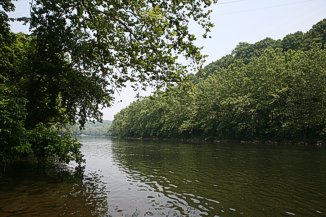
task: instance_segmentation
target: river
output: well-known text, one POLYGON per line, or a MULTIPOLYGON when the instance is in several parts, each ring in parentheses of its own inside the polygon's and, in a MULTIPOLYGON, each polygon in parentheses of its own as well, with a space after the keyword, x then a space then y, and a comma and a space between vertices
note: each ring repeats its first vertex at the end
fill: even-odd
POLYGON ((46 216, 114 216, 215 216, 326 216, 326 149, 314 147, 251 144, 225 143, 213 144, 189 144, 165 142, 115 141, 108 138, 81 138, 82 150, 87 163, 84 172, 74 172, 74 165, 57 165, 53 168, 42 169, 32 164, 21 162, 11 166, 0 177, 0 217, 19 216, 27 217, 46 216))

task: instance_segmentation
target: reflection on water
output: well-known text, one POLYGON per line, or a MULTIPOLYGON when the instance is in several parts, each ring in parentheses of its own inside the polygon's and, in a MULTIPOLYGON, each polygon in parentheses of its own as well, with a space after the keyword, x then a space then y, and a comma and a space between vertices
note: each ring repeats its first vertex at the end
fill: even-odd
POLYGON ((19 162, 6 169, 7 172, 0 177, 0 216, 22 216, 26 217, 43 216, 86 216, 106 216, 107 210, 107 195, 105 183, 103 183, 101 175, 95 171, 84 176, 84 175, 65 166, 61 165, 56 165, 56 167, 39 168, 37 165, 26 162, 19 162))
POLYGON ((82 150, 87 162, 84 174, 74 172, 68 167, 60 167, 49 169, 45 172, 32 165, 21 164, 9 169, 0 179, 0 216, 183 216, 326 216, 326 152, 322 149, 302 147, 279 147, 268 145, 228 144, 190 144, 119 141, 113 141, 103 138, 82 138, 83 145, 82 150))
POLYGON ((153 205, 162 203, 161 197, 165 197, 164 205, 175 209, 178 214, 188 216, 231 216, 235 215, 254 216, 278 216, 287 215, 312 216, 325 215, 326 193, 326 166, 325 151, 308 148, 275 147, 271 146, 235 144, 220 144, 216 145, 208 144, 195 145, 189 144, 143 143, 117 142, 112 145, 114 159, 122 164, 123 170, 129 174, 130 180, 137 181, 151 189, 154 194, 149 198, 153 201, 153 205))

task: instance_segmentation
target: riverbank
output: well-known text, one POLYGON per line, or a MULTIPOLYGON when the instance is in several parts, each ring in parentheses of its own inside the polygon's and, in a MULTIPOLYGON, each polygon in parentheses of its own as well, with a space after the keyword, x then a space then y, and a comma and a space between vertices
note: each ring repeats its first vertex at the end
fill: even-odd
POLYGON ((113 139, 119 140, 123 139, 124 140, 128 140, 133 141, 131 140, 140 141, 148 141, 175 142, 194 143, 210 143, 219 144, 217 143, 228 144, 240 143, 243 144, 261 144, 282 145, 290 145, 305 146, 326 147, 326 141, 316 140, 308 140, 304 141, 294 140, 248 140, 228 139, 224 139, 202 138, 198 137, 190 138, 169 138, 147 137, 120 137, 122 138, 116 137, 110 137, 113 139))

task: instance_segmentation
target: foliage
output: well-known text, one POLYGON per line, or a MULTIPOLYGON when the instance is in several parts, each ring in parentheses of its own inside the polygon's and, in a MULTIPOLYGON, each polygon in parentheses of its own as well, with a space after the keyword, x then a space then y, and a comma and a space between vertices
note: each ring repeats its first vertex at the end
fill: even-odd
POLYGON ((254 139, 269 140, 312 140, 325 139, 326 121, 326 111, 325 107, 326 91, 325 85, 326 77, 326 52, 322 44, 324 30, 320 30, 320 26, 325 26, 326 20, 323 20, 306 33, 297 33, 286 36, 283 40, 277 41, 268 38, 253 45, 242 43, 229 55, 207 66, 202 72, 208 71, 204 78, 204 73, 198 74, 190 88, 183 88, 182 84, 167 92, 158 94, 132 104, 116 115, 110 131, 117 136, 128 137, 203 137, 207 139, 241 139, 250 140, 254 139), (151 125, 152 128, 141 127, 151 125), (287 46, 286 50, 280 46, 287 46), (299 42, 304 43, 298 47, 299 42))
POLYGON ((194 45, 195 36, 189 32, 188 25, 191 19, 203 27, 206 37, 212 25, 209 18, 211 11, 207 8, 217 0, 165 1, 109 1, 72 0, 68 1, 50 0, 37 0, 31 2, 31 18, 10 18, 7 13, 15 10, 12 0, 0 0, 0 7, 0 116, 0 160, 5 161, 33 154, 40 161, 53 157, 61 161, 68 162, 73 159, 81 163, 80 144, 67 133, 62 133, 65 126, 79 124, 81 130, 88 121, 102 121, 101 107, 111 106, 114 92, 130 81, 136 89, 138 84, 143 88, 151 84, 159 88, 174 84, 184 78, 185 72, 189 69, 197 69, 201 65, 203 58, 198 47, 194 45), (31 35, 10 33, 9 22, 14 20, 26 22, 30 25, 31 35), (193 63, 189 68, 177 62, 179 57, 184 57, 193 63))
POLYGON ((230 54, 225 56, 218 60, 209 64, 202 70, 197 73, 197 77, 200 79, 205 79, 210 75, 220 71, 219 70, 228 68, 232 64, 239 60, 247 64, 251 58, 261 56, 263 52, 267 49, 273 48, 274 49, 279 48, 283 51, 296 50, 301 50, 306 51, 316 47, 323 50, 326 42, 326 20, 324 19, 313 26, 309 31, 305 33, 301 32, 297 32, 292 34, 286 35, 283 39, 279 40, 274 40, 270 38, 264 39, 253 44, 242 42, 238 44, 234 50, 230 54))
POLYGON ((188 100, 192 97, 192 92, 187 90, 194 86, 190 83, 184 83, 186 84, 181 84, 175 88, 171 89, 167 92, 159 92, 154 96, 135 101, 128 107, 119 112, 115 117, 110 129, 110 132, 114 135, 118 135, 124 137, 176 137, 183 134, 183 129, 179 128, 188 118, 190 112, 191 114, 190 106, 188 105, 191 100, 188 100))
POLYGON ((31 143, 31 147, 35 156, 39 160, 44 161, 52 157, 56 157, 61 162, 69 163, 70 161, 75 160, 78 164, 83 162, 82 156, 79 149, 82 145, 67 132, 62 132, 54 127, 49 128, 44 126, 43 124, 39 124, 39 125, 28 133, 29 141, 31 143))
POLYGON ((32 7, 31 28, 33 37, 32 41, 35 52, 31 61, 31 70, 37 74, 30 73, 28 92, 32 93, 36 89, 45 89, 37 94, 28 96, 29 104, 27 109, 32 111, 27 118, 30 127, 34 127, 39 122, 45 123, 51 121, 66 121, 74 123, 77 119, 82 128, 88 118, 101 119, 100 106, 110 106, 115 90, 125 86, 126 82, 131 82, 135 88, 140 83, 145 87, 151 83, 161 88, 167 84, 180 81, 186 71, 186 67, 178 63, 178 56, 192 59, 195 65, 200 64, 203 57, 200 53, 200 49, 194 45, 195 36, 189 32, 188 25, 191 18, 199 23, 207 33, 212 25, 208 18, 211 11, 206 9, 215 1, 210 0, 206 1, 195 0, 189 1, 114 1, 109 2, 84 0, 61 1, 45 0, 33 1, 32 7), (36 107, 41 109, 32 110, 36 107), (43 117, 44 112, 48 115, 43 117))
POLYGON ((1 109, 0 116, 0 161, 3 161, 8 158, 13 158, 17 157, 17 152, 22 154, 30 152, 30 148, 26 138, 26 131, 24 127, 24 122, 26 114, 25 105, 27 101, 23 98, 17 97, 15 87, 5 86, 4 81, 4 77, 0 76, 0 111, 1 109))
POLYGON ((8 22, 8 17, 5 12, 5 11, 12 11, 14 7, 10 1, 1 1, 0 4, 4 11, 0 11, 0 90, 0 162, 11 160, 17 158, 21 155, 27 154, 31 152, 30 144, 28 142, 24 125, 26 117, 26 106, 27 100, 21 94, 19 84, 15 84, 14 79, 15 81, 17 73, 22 63, 22 57, 23 53, 22 44, 20 43, 23 36, 21 34, 15 35, 10 32, 8 22))

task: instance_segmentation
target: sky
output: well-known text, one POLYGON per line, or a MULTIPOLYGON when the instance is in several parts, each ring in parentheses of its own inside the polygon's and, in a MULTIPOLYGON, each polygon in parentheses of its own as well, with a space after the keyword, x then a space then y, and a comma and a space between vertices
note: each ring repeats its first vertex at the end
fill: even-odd
MULTIPOLYGON (((196 44, 203 47, 203 53, 208 55, 206 64, 214 61, 231 52, 239 42, 245 42, 254 43, 268 37, 275 39, 282 39, 285 35, 299 31, 306 32, 315 24, 326 17, 326 0, 221 0, 211 8, 213 12, 211 16, 213 22, 215 26, 211 31, 212 39, 206 39, 200 38, 203 32, 198 26, 193 23, 189 26, 190 30, 196 35, 197 39, 196 44)), ((112 107, 103 110, 103 120, 113 120, 115 114, 135 100, 135 97, 138 92, 134 92, 129 86, 115 95, 116 100, 112 107)), ((28 16, 29 12, 29 0, 19 0, 16 3, 16 11, 11 14, 14 16, 28 16)), ((28 27, 14 22, 11 26, 13 32, 28 32, 28 27)), ((145 96, 150 94, 150 90, 139 94, 145 96)))

